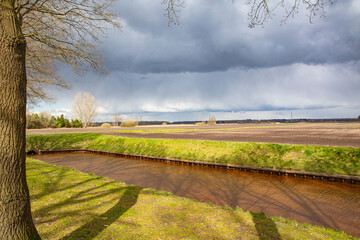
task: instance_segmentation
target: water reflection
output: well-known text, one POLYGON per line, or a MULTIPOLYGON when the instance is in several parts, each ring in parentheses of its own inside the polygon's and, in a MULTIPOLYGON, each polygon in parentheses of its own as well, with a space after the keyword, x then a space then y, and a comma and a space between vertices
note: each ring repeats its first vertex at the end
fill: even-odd
POLYGON ((216 169, 204 167, 191 166, 143 160, 136 160, 86 153, 65 153, 61 154, 50 154, 36 155, 32 157, 54 164, 67 166, 85 172, 91 172, 127 183, 171 192, 177 195, 205 202, 209 202, 234 208, 238 207, 255 212, 263 212, 269 216, 281 216, 303 222, 339 229, 355 236, 360 236, 360 185, 356 185, 340 183, 332 183, 315 180, 243 172, 235 170, 216 169))

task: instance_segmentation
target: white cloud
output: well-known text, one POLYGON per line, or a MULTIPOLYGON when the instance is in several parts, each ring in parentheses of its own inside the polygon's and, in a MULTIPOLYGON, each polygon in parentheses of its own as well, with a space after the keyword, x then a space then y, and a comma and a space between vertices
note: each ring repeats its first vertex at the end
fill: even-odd
POLYGON ((69 118, 69 120, 72 116, 71 111, 72 110, 67 108, 64 108, 60 109, 54 109, 50 111, 51 115, 55 116, 56 117, 60 117, 58 116, 64 115, 65 118, 69 118))

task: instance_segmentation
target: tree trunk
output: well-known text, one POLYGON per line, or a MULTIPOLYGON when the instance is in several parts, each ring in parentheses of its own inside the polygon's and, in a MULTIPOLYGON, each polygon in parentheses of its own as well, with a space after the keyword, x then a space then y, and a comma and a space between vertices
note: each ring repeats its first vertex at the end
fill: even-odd
POLYGON ((21 30, 21 21, 17 17, 14 8, 14 0, 0 0, 0 239, 19 239, 23 240, 30 239, 40 239, 32 220, 29 193, 26 181, 25 152, 25 135, 26 113, 26 75, 25 64, 26 42, 21 30))

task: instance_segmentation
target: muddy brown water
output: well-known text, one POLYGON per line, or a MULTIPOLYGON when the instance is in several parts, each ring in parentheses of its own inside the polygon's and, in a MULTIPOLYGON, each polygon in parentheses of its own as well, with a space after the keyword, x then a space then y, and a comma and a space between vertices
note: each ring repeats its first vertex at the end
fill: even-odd
POLYGON ((90 172, 129 184, 133 184, 143 187, 147 187, 171 192, 176 195, 204 202, 208 202, 256 212, 263 212, 269 216, 280 216, 294 220, 341 230, 353 236, 360 237, 360 185, 328 182, 323 181, 245 172, 235 170, 217 169, 206 167, 192 166, 146 160, 130 159, 104 155, 80 152, 82 153, 64 153, 33 155, 32 157, 52 164, 66 166, 85 172, 90 172))

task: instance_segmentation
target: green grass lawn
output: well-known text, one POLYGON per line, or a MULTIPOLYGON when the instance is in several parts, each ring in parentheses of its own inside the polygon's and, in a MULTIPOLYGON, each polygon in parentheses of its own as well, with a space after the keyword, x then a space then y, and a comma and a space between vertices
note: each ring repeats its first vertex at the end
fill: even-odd
MULTIPOLYGON (((174 196, 170 193, 126 185, 110 179, 80 172, 64 167, 58 167, 36 160, 27 158, 27 176, 30 193, 33 216, 36 226, 43 239, 174 239, 327 239, 356 239, 343 233, 330 229, 303 224, 277 217, 268 217, 262 213, 244 212, 240 209, 234 209, 212 205, 174 196)), ((77 137, 89 140, 88 144, 100 137, 92 134, 91 140, 84 134, 77 137)))
POLYGON ((173 133, 190 132, 209 131, 226 131, 231 130, 246 129, 250 129, 267 128, 282 127, 280 126, 253 126, 251 127, 242 127, 222 128, 182 128, 158 129, 141 129, 113 130, 107 130, 121 133, 173 133))
MULTIPOLYGON (((205 132, 214 131, 226 131, 244 129, 249 129, 272 128, 279 128, 283 127, 283 125, 253 126, 243 126, 239 125, 238 127, 234 127, 214 128, 165 128, 161 129, 157 128, 156 129, 150 128, 150 129, 139 127, 135 127, 132 129, 122 129, 122 127, 104 128, 98 127, 89 129, 88 131, 83 131, 83 133, 105 133, 103 132, 109 133, 113 132, 124 133, 173 133, 192 132, 196 132, 207 131, 205 132)), ((53 133, 54 134, 74 134, 79 133, 75 131, 73 132, 61 133, 63 132, 53 133)), ((28 136, 34 135, 38 135, 37 134, 31 133, 27 133, 28 136)), ((292 127, 294 126, 288 125, 284 125, 288 127, 292 127)), ((302 126, 299 124, 295 125, 298 126, 302 126)), ((308 127, 311 124, 307 124, 308 127)))
POLYGON ((141 155, 159 157, 165 157, 209 162, 237 164, 241 165, 279 169, 287 169, 314 172, 332 174, 339 174, 360 176, 360 148, 336 147, 296 145, 265 143, 218 142, 212 141, 184 140, 162 139, 129 138, 112 136, 93 133, 84 133, 80 134, 32 135, 27 136, 27 151, 32 150, 87 149, 107 151, 141 155))

